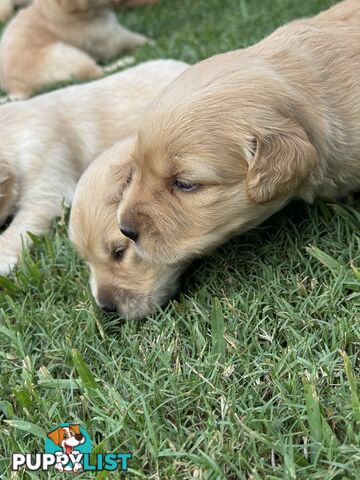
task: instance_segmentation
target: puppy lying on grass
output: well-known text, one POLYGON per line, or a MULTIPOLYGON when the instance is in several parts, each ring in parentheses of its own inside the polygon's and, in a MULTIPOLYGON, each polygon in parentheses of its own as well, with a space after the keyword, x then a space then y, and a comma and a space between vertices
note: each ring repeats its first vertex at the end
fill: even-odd
POLYGON ((333 199, 346 195, 360 188, 360 1, 348 0, 311 19, 296 21, 279 29, 263 41, 249 48, 216 56, 193 66, 172 83, 147 111, 134 148, 135 173, 119 209, 118 218, 123 234, 133 240, 139 256, 155 264, 176 266, 207 253, 233 236, 259 224, 295 197, 311 202, 318 196, 333 199))
POLYGON ((0 0, 0 22, 4 22, 10 18, 13 13, 15 8, 18 7, 23 7, 27 5, 32 1, 30 0, 0 0))
POLYGON ((40 96, 27 101, 12 103, 0 107, 0 225, 4 224, 10 215, 14 215, 12 222, 0 236, 0 274, 6 274, 17 262, 23 243, 30 243, 30 238, 27 233, 40 234, 49 227, 52 219, 60 214, 63 199, 70 203, 78 179, 86 168, 95 157, 118 140, 136 132, 145 109, 154 98, 179 74, 188 66, 184 63, 171 60, 160 60, 145 63, 117 74, 87 85, 78 85, 40 96))
POLYGON ((147 43, 146 37, 132 32, 119 25, 115 13, 111 10, 112 0, 35 0, 32 6, 19 12, 4 31, 0 44, 0 86, 13 98, 26 98, 36 91, 54 83, 74 79, 83 81, 103 76, 103 69, 95 63, 113 58, 126 51, 147 43))
POLYGON ((133 243, 119 231, 116 219, 116 212, 130 178, 133 168, 131 155, 133 151, 134 139, 130 138, 118 143, 99 157, 85 172, 78 183, 72 205, 69 227, 70 237, 79 253, 88 264, 91 272, 90 284, 92 293, 98 305, 106 311, 116 311, 123 317, 130 319, 140 319, 151 314, 174 294, 178 288, 182 268, 151 264, 139 257, 133 243))

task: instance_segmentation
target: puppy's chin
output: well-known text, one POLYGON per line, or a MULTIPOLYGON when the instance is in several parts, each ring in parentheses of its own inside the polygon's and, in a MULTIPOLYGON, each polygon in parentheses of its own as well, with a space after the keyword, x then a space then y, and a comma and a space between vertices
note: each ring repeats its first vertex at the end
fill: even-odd
POLYGON ((117 315, 121 318, 127 320, 139 320, 143 319, 152 315, 157 311, 160 306, 152 296, 133 295, 128 298, 117 303, 116 306, 117 315))
MULTIPOLYGON (((119 317, 128 320, 139 320, 152 315, 160 308, 164 306, 178 292, 180 285, 180 279, 185 267, 179 267, 166 270, 162 275, 157 277, 150 292, 133 291, 126 288, 120 288, 113 286, 105 287, 109 294, 108 301, 114 308, 114 313, 118 313, 119 317)), ((99 289, 92 277, 90 283, 92 292, 97 304, 100 308, 104 308, 98 297, 98 292, 102 290, 102 286, 99 289)))

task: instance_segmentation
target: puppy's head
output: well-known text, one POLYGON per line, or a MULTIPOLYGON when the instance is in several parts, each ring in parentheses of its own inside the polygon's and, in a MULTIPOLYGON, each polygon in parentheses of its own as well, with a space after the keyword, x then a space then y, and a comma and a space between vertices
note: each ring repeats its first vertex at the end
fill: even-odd
POLYGON ((99 157, 88 169, 82 177, 78 185, 72 207, 70 221, 70 237, 79 252, 90 268, 90 284, 92 293, 98 305, 105 310, 118 312, 120 316, 130 319, 139 319, 151 314, 177 291, 182 267, 168 267, 152 265, 138 256, 133 242, 123 235, 118 228, 116 213, 132 173, 132 155, 134 138, 119 143, 99 157))
POLYGON ((14 171, 10 164, 4 159, 0 159, 0 227, 5 223, 7 219, 13 212, 15 208, 17 199, 17 187, 16 176, 14 171))
POLYGON ((64 447, 68 445, 73 447, 85 442, 85 438, 81 433, 79 425, 74 424, 67 427, 60 427, 54 430, 47 435, 55 444, 64 447))
POLYGON ((161 264, 173 265, 205 253, 227 240, 233 233, 243 231, 258 224, 277 210, 296 194, 317 164, 317 153, 301 123, 281 109, 281 101, 277 97, 271 81, 269 86, 255 74, 238 85, 223 73, 223 81, 211 83, 211 69, 205 74, 197 67, 192 67, 178 78, 149 109, 139 133, 134 154, 134 175, 118 211, 119 224, 124 234, 135 241, 137 251, 142 258, 161 264))

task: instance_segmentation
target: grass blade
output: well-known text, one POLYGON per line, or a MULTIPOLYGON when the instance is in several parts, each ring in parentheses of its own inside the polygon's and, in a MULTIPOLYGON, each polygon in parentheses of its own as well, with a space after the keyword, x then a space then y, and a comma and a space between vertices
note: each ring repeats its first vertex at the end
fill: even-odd
POLYGON ((90 389, 97 390, 97 384, 95 378, 79 351, 73 348, 72 352, 73 362, 76 370, 82 382, 83 387, 86 389, 90 389))
POLYGON ((345 351, 340 351, 343 358, 345 367, 345 371, 349 382, 351 394, 351 399, 354 418, 357 423, 360 423, 360 402, 359 397, 357 393, 357 389, 355 377, 353 373, 352 365, 348 356, 345 351))
POLYGON ((333 273, 338 275, 344 272, 344 266, 332 257, 318 248, 314 246, 308 246, 310 247, 306 247, 307 252, 318 260, 325 266, 330 269, 333 273))
POLYGON ((43 439, 46 438, 46 432, 39 427, 39 426, 29 422, 20 420, 6 420, 5 423, 6 423, 10 426, 16 429, 28 432, 38 437, 43 439))
POLYGON ((309 383, 304 383, 305 398, 307 415, 308 422, 310 431, 310 435, 312 440, 317 443, 311 446, 311 457, 313 464, 317 457, 320 446, 322 439, 321 417, 319 400, 316 391, 315 386, 313 382, 309 383))
POLYGON ((215 298, 213 304, 211 315, 211 320, 212 340, 213 346, 212 351, 214 355, 218 357, 220 362, 224 364, 226 349, 225 345, 224 330, 224 316, 222 308, 219 299, 215 298))

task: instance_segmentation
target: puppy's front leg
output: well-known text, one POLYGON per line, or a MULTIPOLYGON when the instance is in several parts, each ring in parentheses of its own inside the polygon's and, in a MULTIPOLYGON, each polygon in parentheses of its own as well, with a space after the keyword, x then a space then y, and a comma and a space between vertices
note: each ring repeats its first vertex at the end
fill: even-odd
POLYGON ((45 207, 42 209, 38 208, 30 209, 32 208, 22 209, 18 212, 9 226, 0 236, 0 275, 7 275, 16 265, 21 254, 23 247, 28 247, 31 243, 31 239, 28 232, 38 235, 48 229, 52 218, 56 215, 52 212, 46 211, 45 207))

